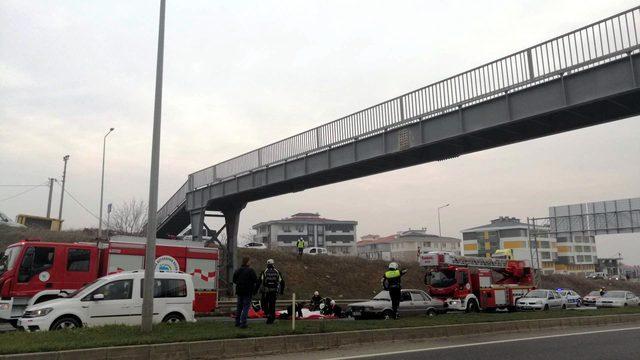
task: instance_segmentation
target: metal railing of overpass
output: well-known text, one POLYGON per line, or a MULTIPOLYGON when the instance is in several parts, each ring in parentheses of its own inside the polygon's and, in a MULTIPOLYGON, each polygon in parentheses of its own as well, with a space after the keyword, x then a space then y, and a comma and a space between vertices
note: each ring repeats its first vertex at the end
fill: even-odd
POLYGON ((486 64, 365 109, 258 149, 190 174, 188 180, 168 201, 159 211, 159 224, 184 203, 186 192, 256 170, 349 143, 424 119, 437 116, 512 92, 627 56, 639 49, 640 10, 639 6, 486 64))

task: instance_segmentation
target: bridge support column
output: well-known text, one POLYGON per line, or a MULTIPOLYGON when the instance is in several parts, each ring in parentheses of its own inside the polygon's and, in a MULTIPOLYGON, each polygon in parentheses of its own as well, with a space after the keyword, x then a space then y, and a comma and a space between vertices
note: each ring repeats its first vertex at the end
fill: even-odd
POLYGON ((204 223, 205 212, 206 208, 202 208, 196 209, 190 211, 191 228, 192 238, 193 241, 202 241, 202 235, 203 231, 204 223))
POLYGON ((227 238, 226 241, 226 263, 227 293, 229 297, 234 293, 232 279, 233 274, 238 267, 238 253, 237 249, 240 214, 246 205, 246 203, 240 203, 238 204, 234 204, 222 210, 225 220, 227 238))

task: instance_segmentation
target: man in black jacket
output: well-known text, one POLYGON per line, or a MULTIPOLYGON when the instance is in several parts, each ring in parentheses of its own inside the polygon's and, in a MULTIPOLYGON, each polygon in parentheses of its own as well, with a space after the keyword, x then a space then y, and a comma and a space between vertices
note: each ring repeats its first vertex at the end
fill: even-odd
POLYGON ((281 296, 283 294, 285 285, 284 280, 280 272, 275 267, 275 263, 273 259, 269 259, 267 262, 267 268, 260 274, 259 283, 261 287, 263 309, 267 318, 267 324, 273 324, 275 319, 275 309, 278 292, 281 296))
POLYGON ((257 289, 258 281, 256 273, 249 265, 249 257, 244 257, 242 260, 242 266, 236 270, 233 276, 233 282, 236 286, 237 304, 235 323, 235 327, 247 328, 247 317, 251 300, 257 289))

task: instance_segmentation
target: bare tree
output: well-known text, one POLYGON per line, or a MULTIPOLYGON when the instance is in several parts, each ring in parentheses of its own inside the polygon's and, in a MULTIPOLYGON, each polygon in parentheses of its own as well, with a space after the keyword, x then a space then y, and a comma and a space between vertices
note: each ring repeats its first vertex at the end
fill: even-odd
POLYGON ((123 202, 117 206, 115 206, 111 218, 110 227, 113 231, 124 234, 139 234, 142 232, 147 221, 148 206, 144 200, 139 200, 133 198, 128 201, 123 202))

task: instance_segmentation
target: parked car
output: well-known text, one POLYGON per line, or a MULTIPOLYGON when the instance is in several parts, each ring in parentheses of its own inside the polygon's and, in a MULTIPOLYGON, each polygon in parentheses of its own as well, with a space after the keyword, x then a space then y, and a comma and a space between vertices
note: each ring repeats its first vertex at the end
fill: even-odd
POLYGON ((557 291, 561 296, 565 298, 567 306, 568 307, 574 306, 579 308, 582 304, 582 298, 578 293, 573 290, 569 289, 557 289, 557 291))
POLYGON ((615 307, 636 306, 640 305, 640 299, 633 293, 629 291, 608 291, 601 297, 596 301, 596 307, 615 307))
MULTIPOLYGON (((100 278, 88 284, 66 297, 43 302, 28 307, 17 323, 18 327, 28 331, 38 331, 57 330, 113 324, 137 325, 141 324, 142 302, 142 287, 144 275, 144 270, 137 270, 117 273, 100 278)), ((194 296, 194 288, 191 275, 183 273, 164 272, 155 274, 154 307, 153 323, 161 322, 170 323, 186 321, 195 322, 193 307, 194 296)))
POLYGON ((600 290, 595 290, 590 292, 582 298, 582 304, 585 306, 596 306, 596 303, 599 298, 600 300, 601 295, 600 294, 600 290))
MULTIPOLYGON (((444 304, 441 300, 432 298, 425 292, 421 290, 409 289, 403 289, 401 293, 401 299, 398 310, 400 315, 421 315, 434 316, 445 311, 444 304)), ((393 315, 390 297, 388 291, 381 291, 369 301, 349 304, 347 308, 347 313, 355 319, 377 318, 390 319, 393 315)))
POLYGON ((250 242, 250 243, 244 245, 245 248, 255 249, 259 249, 264 250, 262 249, 267 249, 267 247, 265 244, 261 243, 254 242, 250 242))
POLYGON ((303 252, 306 254, 313 255, 324 255, 328 254, 327 249, 322 247, 308 247, 310 248, 305 248, 303 252))
POLYGON ((560 295, 557 291, 545 289, 537 289, 530 291, 524 296, 517 301, 516 306, 518 310, 548 310, 556 308, 566 309, 567 306, 566 299, 560 295))
POLYGON ((588 273, 585 277, 589 279, 606 279, 606 273, 602 272, 591 272, 593 273, 588 273))

